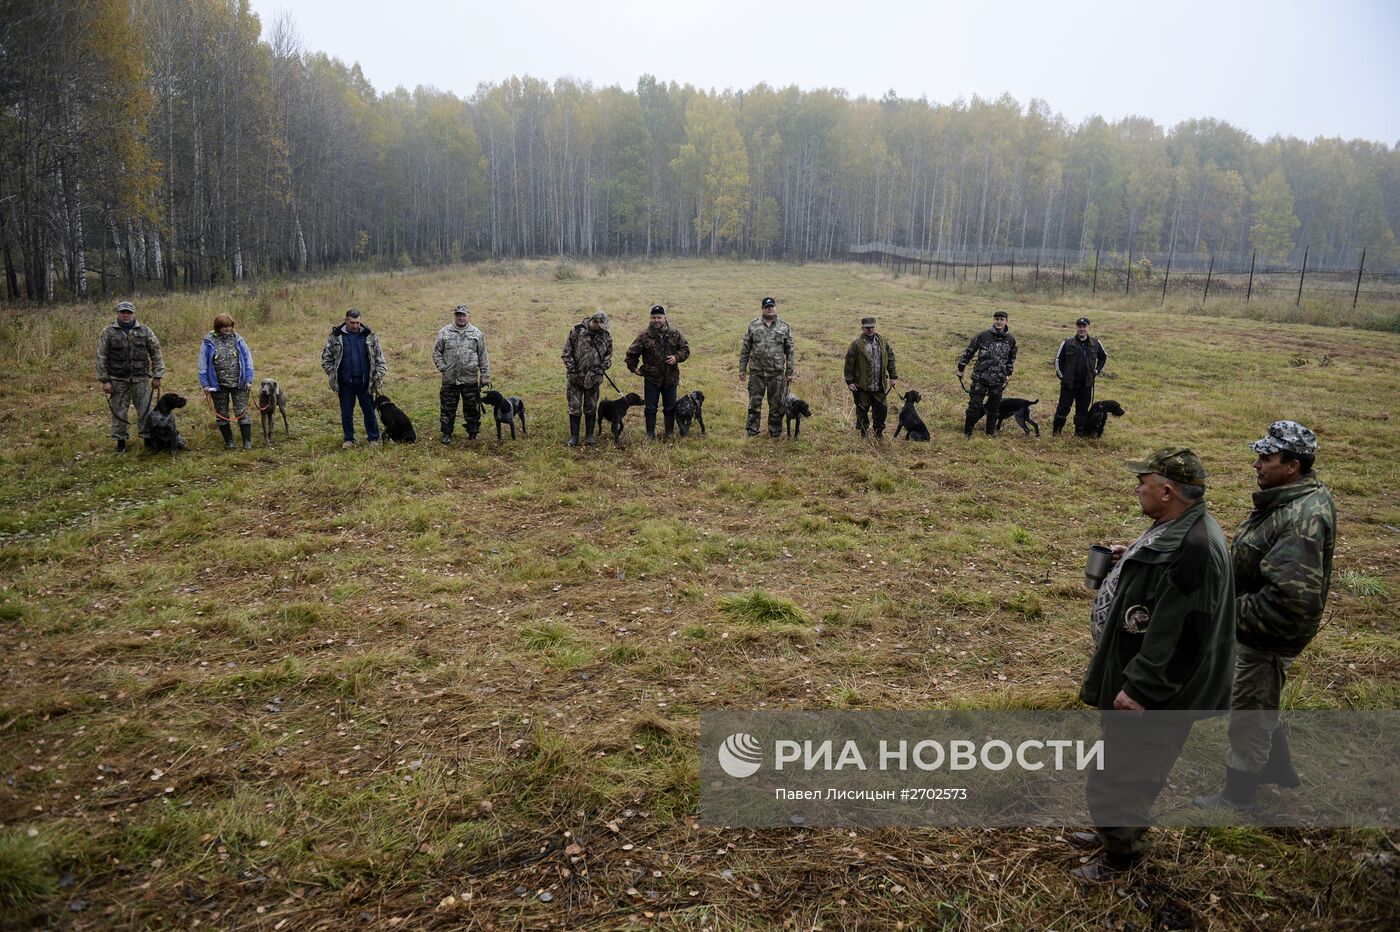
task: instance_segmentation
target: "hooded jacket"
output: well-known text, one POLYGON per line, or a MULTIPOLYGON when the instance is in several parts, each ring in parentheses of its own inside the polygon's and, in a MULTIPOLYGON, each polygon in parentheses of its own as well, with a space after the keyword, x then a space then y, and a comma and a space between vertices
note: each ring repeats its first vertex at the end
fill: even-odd
POLYGON ((1229 710, 1234 671, 1235 637, 1235 593, 1229 551, 1221 530, 1201 500, 1170 523, 1154 541, 1125 558, 1103 635, 1091 659, 1079 694, 1082 702, 1109 711, 1120 689, 1148 710, 1190 710, 1214 712, 1229 710))
POLYGON ((155 334, 144 324, 137 322, 129 329, 124 329, 114 322, 105 327, 99 336, 96 359, 96 373, 99 382, 109 382, 115 380, 163 379, 165 371, 161 346, 155 334))
POLYGON ((198 377, 201 388, 219 391, 234 391, 245 385, 251 385, 254 381, 254 370, 251 352, 242 336, 235 332, 239 371, 238 384, 226 386, 219 383, 215 362, 216 345, 213 331, 203 338, 197 363, 198 377))
POLYGON ((1251 647, 1292 657, 1301 652, 1317 633, 1329 590, 1335 542, 1336 510, 1330 492, 1311 472, 1294 482, 1253 493, 1254 510, 1246 517, 1233 540, 1232 558, 1238 595, 1237 640, 1251 647))
POLYGON ((601 327, 596 331, 590 331, 587 318, 571 329, 565 342, 561 356, 569 383, 586 390, 598 387, 603 382, 605 373, 612 365, 613 342, 609 330, 601 327))
MULTIPOLYGON (((345 324, 341 323, 332 327, 322 354, 322 367, 328 377, 329 385, 332 391, 339 391, 338 374, 344 352, 343 339, 345 332, 345 324)), ((376 335, 368 326, 362 323, 361 331, 365 336, 366 348, 369 358, 370 372, 370 386, 375 391, 379 390, 387 373, 387 362, 376 335)))
POLYGON ((449 323, 438 331, 433 350, 434 364, 440 373, 443 385, 473 385, 489 381, 489 359, 483 332, 472 323, 463 329, 449 323))

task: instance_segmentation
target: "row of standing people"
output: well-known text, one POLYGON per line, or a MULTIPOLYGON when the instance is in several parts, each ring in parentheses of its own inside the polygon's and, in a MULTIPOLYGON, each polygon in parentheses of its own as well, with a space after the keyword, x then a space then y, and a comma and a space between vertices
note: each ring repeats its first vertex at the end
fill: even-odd
MULTIPOLYGON (((165 371, 159 341, 149 327, 138 322, 131 302, 120 303, 116 321, 104 330, 98 344, 97 375, 110 399, 113 438, 125 449, 129 407, 137 408, 141 429, 165 371)), ((767 402, 766 432, 775 439, 781 433, 783 412, 796 372, 795 340, 791 326, 777 315, 777 300, 764 297, 760 315, 749 323, 739 345, 738 376, 749 397, 745 433, 758 437, 764 425, 763 406, 767 402)), ((387 361, 376 334, 353 308, 330 330, 320 361, 339 403, 344 447, 355 445, 354 408, 362 409, 368 443, 377 444, 381 436, 373 402, 387 374, 387 361)), ((432 356, 440 375, 439 426, 442 442, 451 443, 459 410, 470 440, 480 432, 481 394, 490 384, 490 360, 484 333, 472 323, 468 305, 456 305, 452 322, 438 330, 432 356)), ((201 387, 208 395, 227 448, 233 448, 232 424, 238 424, 245 450, 251 446, 250 397, 254 379, 252 354, 230 315, 220 314, 201 343, 197 366, 201 387)), ((655 437, 658 410, 664 416, 665 436, 673 434, 681 365, 691 353, 685 336, 670 324, 664 306, 652 306, 649 324, 633 341, 626 354, 627 369, 643 378, 646 434, 655 437)), ((612 365, 613 343, 607 314, 600 310, 570 329, 563 350, 571 446, 578 443, 581 427, 586 433, 585 444, 594 442, 600 390, 612 365)), ((984 417, 989 435, 996 429, 995 413, 1016 369, 1017 343, 1009 328, 1007 311, 996 311, 991 327, 973 337, 957 362, 960 382, 969 363, 973 366, 963 433, 968 437, 984 417)), ((861 320, 861 333, 847 348, 843 376, 854 402, 858 431, 883 436, 888 412, 887 399, 897 381, 896 355, 890 341, 877 331, 876 317, 861 320)), ((1075 434, 1082 434, 1096 379, 1108 358, 1101 341, 1089 334, 1090 320, 1081 316, 1076 322, 1076 334, 1062 342, 1054 359, 1060 390, 1053 431, 1059 435, 1073 406, 1075 434)))

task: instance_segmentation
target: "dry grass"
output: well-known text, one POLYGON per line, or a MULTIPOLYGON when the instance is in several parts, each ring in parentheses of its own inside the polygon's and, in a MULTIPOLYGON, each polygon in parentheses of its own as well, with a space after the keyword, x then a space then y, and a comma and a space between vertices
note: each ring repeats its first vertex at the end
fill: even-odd
POLYGON ((1192 444, 1211 469, 1211 508, 1228 530, 1246 513, 1253 480, 1243 442, 1283 415, 1317 426, 1342 519, 1336 569, 1357 583, 1335 587, 1325 631, 1299 662, 1288 700, 1299 706, 1396 706, 1396 588, 1399 581, 1400 339, 1390 334, 1166 315, 1139 308, 1096 308, 1094 325, 1113 357, 1100 396, 1118 398, 1130 412, 1097 444, 1049 439, 1054 351, 1074 314, 1025 299, 1012 313, 1023 356, 1014 393, 1037 397, 1046 438, 962 441, 954 358, 994 304, 859 267, 515 263, 462 270, 327 280, 257 293, 162 299, 142 308, 167 345, 171 388, 193 394, 195 343, 215 311, 232 307, 264 373, 279 377, 291 397, 294 436, 248 455, 215 452, 217 435, 196 408, 183 421, 197 451, 174 460, 111 456, 88 357, 103 316, 72 309, 0 319, 0 623, 9 662, 0 681, 0 740, 9 780, 0 789, 0 888, 6 919, 88 927, 365 927, 632 926, 656 921, 685 928, 908 926, 932 928, 1341 927, 1394 920, 1394 842, 1377 832, 1166 830, 1132 891, 1075 889, 1063 876, 1075 856, 1048 831, 718 831, 698 827, 697 712, 703 708, 1070 706, 1088 651, 1081 554, 1089 541, 1130 539, 1141 525, 1120 460, 1167 441, 1192 444), (432 335, 462 300, 488 334, 497 384, 528 401, 530 441, 339 452, 338 415, 316 363, 326 330, 351 304, 362 308, 390 354, 390 391, 430 442, 437 410, 432 335), (647 446, 634 411, 625 450, 565 450, 559 352, 567 326, 595 308, 610 312, 620 354, 653 302, 665 303, 693 345, 685 384, 706 391, 708 438, 647 446), (745 442, 737 336, 767 292, 799 334, 799 391, 816 412, 797 443, 745 442), (877 312, 899 355, 902 387, 919 388, 935 443, 866 445, 854 436, 839 360, 861 314, 877 312))

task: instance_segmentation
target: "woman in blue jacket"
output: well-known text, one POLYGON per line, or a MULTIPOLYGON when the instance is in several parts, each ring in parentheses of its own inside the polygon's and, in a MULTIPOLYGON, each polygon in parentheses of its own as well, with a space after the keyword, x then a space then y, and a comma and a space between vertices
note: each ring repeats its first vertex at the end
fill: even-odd
POLYGON ((198 375, 201 387, 209 394, 217 414, 217 425, 223 437, 226 449, 234 449, 231 422, 238 421, 244 450, 251 450, 251 420, 249 416, 250 392, 254 379, 252 355, 244 339, 235 332, 235 321, 229 314, 220 314, 214 318, 213 329, 203 339, 198 360, 198 375))

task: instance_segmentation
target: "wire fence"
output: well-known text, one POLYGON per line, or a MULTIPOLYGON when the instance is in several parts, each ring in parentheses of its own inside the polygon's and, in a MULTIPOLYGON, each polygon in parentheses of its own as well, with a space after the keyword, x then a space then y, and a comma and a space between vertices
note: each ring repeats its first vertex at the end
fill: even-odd
POLYGON ((1169 293, 1198 295, 1202 306, 1213 296, 1245 300, 1290 298, 1296 306, 1306 298, 1356 307, 1365 299, 1369 303, 1400 302, 1400 269, 1366 268, 1367 249, 1362 249, 1352 265, 1312 263, 1306 246, 1293 262, 1261 262, 1257 253, 1225 256, 1170 253, 1135 253, 1101 250, 1046 250, 926 251, 879 242, 851 245, 848 250, 850 260, 889 267, 900 273, 920 275, 930 279, 1042 289, 1089 289, 1091 293, 1158 294, 1164 303, 1169 293))

